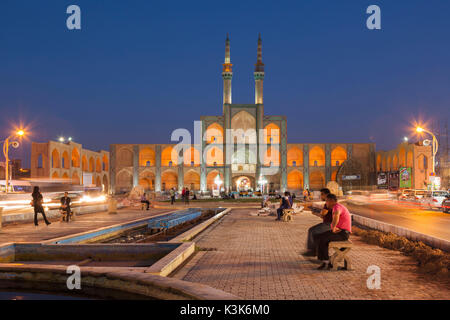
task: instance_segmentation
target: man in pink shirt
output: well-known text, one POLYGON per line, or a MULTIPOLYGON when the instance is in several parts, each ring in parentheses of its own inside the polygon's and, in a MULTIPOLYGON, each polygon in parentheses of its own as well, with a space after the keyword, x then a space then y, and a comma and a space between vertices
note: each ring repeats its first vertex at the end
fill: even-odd
POLYGON ((324 262, 322 264, 318 269, 321 270, 327 268, 331 270, 332 266, 329 262, 328 247, 330 241, 344 241, 348 240, 351 232, 351 216, 347 208, 341 204, 337 202, 337 197, 333 194, 328 194, 326 200, 326 207, 332 210, 332 215, 331 230, 318 235, 317 237, 318 247, 318 259, 324 262))

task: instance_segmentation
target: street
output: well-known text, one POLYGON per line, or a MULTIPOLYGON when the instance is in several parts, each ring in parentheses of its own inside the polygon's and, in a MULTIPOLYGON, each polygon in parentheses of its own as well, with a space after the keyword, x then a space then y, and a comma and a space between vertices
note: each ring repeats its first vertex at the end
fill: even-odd
POLYGON ((436 210, 428 210, 418 207, 408 206, 391 202, 373 202, 369 204, 361 205, 352 204, 347 202, 346 205, 351 213, 392 224, 410 229, 414 231, 437 237, 446 240, 450 240, 450 215, 436 210))

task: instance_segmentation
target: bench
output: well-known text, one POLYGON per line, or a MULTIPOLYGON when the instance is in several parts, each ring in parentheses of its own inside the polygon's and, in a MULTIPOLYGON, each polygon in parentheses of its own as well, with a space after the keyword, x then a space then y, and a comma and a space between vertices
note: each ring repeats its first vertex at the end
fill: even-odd
POLYGON ((286 222, 293 221, 293 217, 292 216, 294 213, 294 209, 283 209, 282 220, 282 221, 286 222))
POLYGON ((343 270, 351 270, 351 260, 349 256, 347 255, 353 246, 353 243, 349 240, 346 241, 331 241, 329 244, 329 249, 333 249, 335 251, 334 252, 330 258, 330 262, 333 266, 333 270, 338 270, 338 264, 343 262, 344 264, 343 270))
POLYGON ((74 212, 71 210, 68 212, 60 208, 59 211, 61 215, 61 222, 69 222, 71 219, 73 222, 74 218, 74 212))

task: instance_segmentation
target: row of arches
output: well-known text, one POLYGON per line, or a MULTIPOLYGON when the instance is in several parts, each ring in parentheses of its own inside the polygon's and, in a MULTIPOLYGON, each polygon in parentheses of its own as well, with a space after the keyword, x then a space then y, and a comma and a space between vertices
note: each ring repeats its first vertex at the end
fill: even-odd
MULTIPOLYGON (((171 170, 166 170, 161 175, 161 190, 164 191, 173 188, 178 189, 178 174, 171 170)), ((183 184, 190 189, 196 191, 200 190, 200 174, 193 170, 188 170, 183 177, 183 184)), ((155 190, 155 176, 153 172, 143 172, 139 177, 139 185, 143 187, 146 190, 155 190)), ((133 175, 128 171, 124 170, 118 174, 116 181, 117 188, 129 188, 133 183, 133 175)), ((218 174, 223 182, 223 174, 217 170, 213 170, 207 174, 206 181, 208 191, 217 188, 214 182, 218 174)))
MULTIPOLYGON (((378 171, 387 171, 398 170, 402 167, 413 167, 413 151, 407 151, 402 147, 397 154, 386 155, 378 154, 376 160, 376 166, 378 171)), ((419 161, 419 165, 427 162, 420 159, 423 161, 419 161)), ((421 156, 425 157, 424 155, 421 156)))
MULTIPOLYGON (((177 166, 181 159, 184 166, 191 166, 195 167, 200 165, 200 153, 196 148, 192 147, 188 148, 183 154, 183 158, 179 159, 176 149, 172 146, 168 146, 161 151, 161 166, 168 167, 177 166)), ((222 149, 218 147, 209 147, 206 152, 206 162, 207 166, 222 166, 224 162, 222 149)), ((139 150, 139 165, 142 167, 149 166, 156 166, 156 155, 153 149, 146 147, 139 150)), ((325 166, 325 153, 324 149, 318 146, 314 146, 309 152, 309 166, 325 166)), ((303 151, 298 147, 290 147, 287 153, 287 160, 288 166, 303 166, 303 151)), ((263 163, 267 166, 272 165, 278 166, 280 163, 280 153, 278 149, 274 147, 269 147, 266 151, 263 163)), ((347 158, 347 153, 345 149, 340 146, 336 146, 331 152, 331 166, 340 166, 347 158)), ((119 151, 118 160, 120 166, 125 167, 129 167, 133 166, 133 152, 128 149, 123 149, 119 151)), ((240 150, 232 156, 232 163, 256 163, 256 158, 252 160, 245 158, 247 162, 242 162, 241 154, 244 150, 240 150)))
MULTIPOLYGON (((319 146, 315 146, 309 150, 309 166, 325 166, 325 150, 319 146)), ((304 161, 303 156, 303 151, 298 147, 294 146, 289 149, 287 153, 287 160, 288 166, 303 166, 304 161)), ((342 147, 337 145, 331 152, 331 166, 340 166, 347 158, 347 151, 342 147)))
POLYGON ((80 154, 77 148, 73 148, 70 157, 68 151, 64 150, 61 156, 60 153, 55 147, 51 154, 51 168, 58 168, 69 169, 72 167, 79 168, 81 163, 82 171, 91 172, 100 172, 109 170, 109 162, 108 158, 105 153, 102 158, 96 157, 95 160, 93 156, 91 156, 88 161, 87 155, 83 155, 80 163, 80 154))
MULTIPOLYGON (((71 178, 67 172, 65 172, 60 176, 56 171, 51 175, 52 179, 71 179, 73 185, 79 185, 83 183, 86 183, 86 181, 82 181, 82 179, 78 174, 77 172, 73 172, 71 178)), ((102 187, 102 183, 106 189, 108 186, 108 178, 106 174, 105 174, 101 180, 100 175, 92 176, 92 181, 90 182, 98 187, 102 187)))
MULTIPOLYGON (((297 170, 293 170, 288 173, 287 178, 287 185, 288 189, 292 190, 296 190, 303 189, 304 183, 303 172, 297 170)), ((325 174, 319 170, 315 170, 310 173, 309 178, 309 185, 310 189, 314 190, 318 190, 325 187, 326 183, 325 174)), ((336 181, 337 175, 337 170, 334 170, 331 175, 331 181, 336 181)))

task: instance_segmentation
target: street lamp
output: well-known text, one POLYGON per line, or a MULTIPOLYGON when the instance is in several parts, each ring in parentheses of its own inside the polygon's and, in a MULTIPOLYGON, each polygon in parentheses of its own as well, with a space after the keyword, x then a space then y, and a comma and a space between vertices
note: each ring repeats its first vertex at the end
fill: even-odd
POLYGON ((219 174, 218 173, 214 180, 214 182, 217 186, 220 193, 220 185, 224 182, 221 179, 219 174))
POLYGON ((267 180, 262 176, 261 176, 258 182, 259 185, 261 185, 262 194, 263 192, 264 194, 265 184, 267 184, 267 180))
POLYGON ((435 174, 435 157, 437 153, 438 149, 438 141, 433 133, 419 126, 416 129, 416 131, 420 133, 425 132, 429 134, 433 137, 432 148, 433 159, 432 168, 432 173, 435 174))
MULTIPOLYGON (((3 151, 5 158, 5 192, 8 193, 9 181, 9 148, 10 142, 9 140, 14 137, 21 137, 25 134, 24 130, 18 130, 13 134, 7 137, 4 141, 3 147, 3 151)), ((18 148, 20 143, 16 141, 12 141, 10 145, 14 148, 18 148)))

